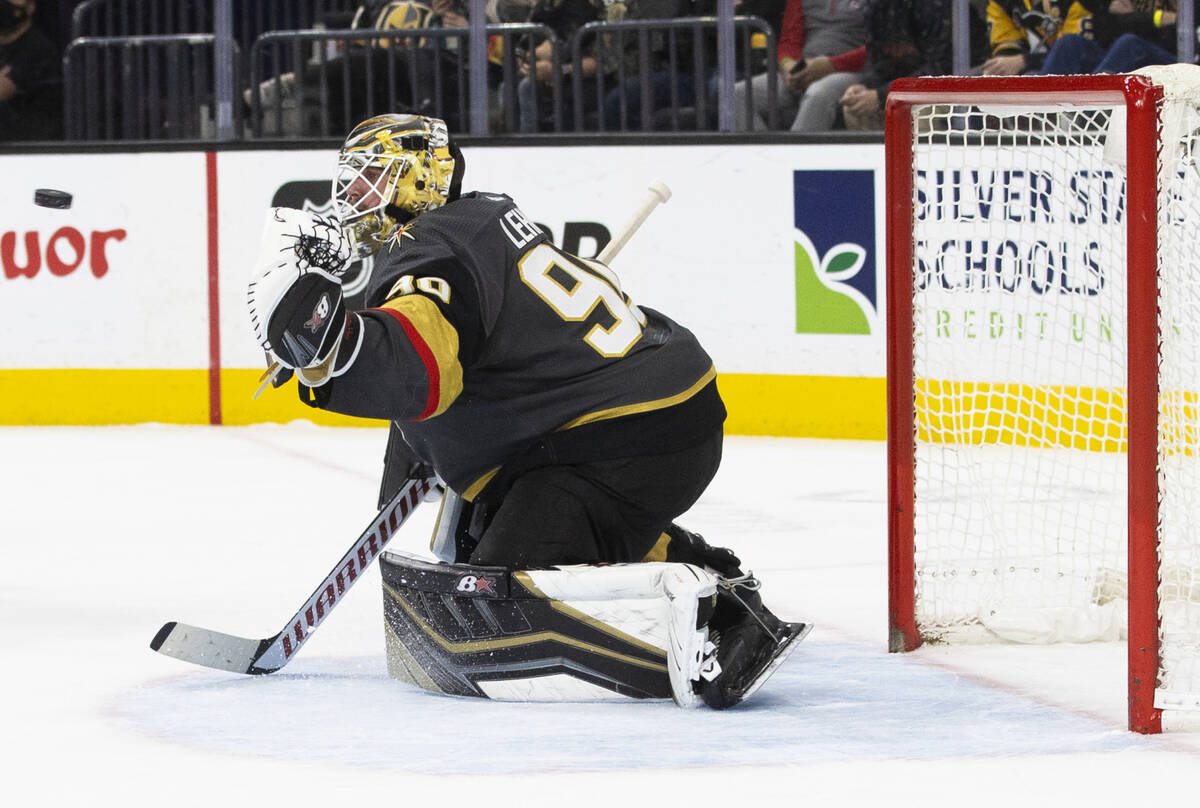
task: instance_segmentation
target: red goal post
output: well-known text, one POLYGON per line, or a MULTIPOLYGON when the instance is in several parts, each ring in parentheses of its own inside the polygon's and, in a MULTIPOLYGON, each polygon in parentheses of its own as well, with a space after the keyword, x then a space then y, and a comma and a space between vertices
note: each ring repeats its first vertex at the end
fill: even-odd
POLYGON ((891 85, 886 108, 889 650, 909 652, 925 642, 1115 639, 1127 619, 1129 723, 1135 732, 1160 732, 1163 708, 1200 709, 1200 553, 1189 555, 1200 539, 1200 513, 1185 490, 1200 478, 1191 476, 1200 456, 1200 360, 1176 359, 1172 340, 1200 343, 1200 311, 1160 296, 1160 285, 1174 294, 1199 265, 1170 266, 1200 249, 1200 170, 1191 151, 1200 109, 1186 80, 1122 76, 902 79, 891 85), (1181 112, 1163 108, 1174 92, 1181 94, 1181 112), (1198 200, 1194 217, 1179 198, 1198 200))

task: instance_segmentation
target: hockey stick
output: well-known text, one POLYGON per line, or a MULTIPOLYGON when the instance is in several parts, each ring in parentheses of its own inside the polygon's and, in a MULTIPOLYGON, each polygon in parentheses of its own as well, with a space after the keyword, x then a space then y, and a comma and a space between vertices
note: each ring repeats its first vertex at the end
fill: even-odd
MULTIPOLYGON (((379 554, 432 487, 427 479, 408 481, 380 512, 300 609, 278 634, 261 640, 239 637, 174 621, 164 624, 149 644, 152 650, 198 665, 231 672, 258 675, 271 673, 285 666, 355 582, 379 554)), ((606 264, 621 250, 657 205, 671 197, 670 189, 660 181, 650 185, 650 194, 616 238, 608 244, 598 258, 606 264)), ((275 376, 271 368, 263 376, 275 376)))
POLYGON ((671 190, 663 182, 654 182, 649 187, 650 193, 633 215, 618 236, 607 244, 597 257, 600 262, 607 264, 615 257, 640 227, 658 204, 664 203, 671 198, 671 190))
POLYGON ((415 479, 406 483, 372 521, 316 590, 279 633, 264 639, 243 638, 177 622, 168 622, 157 633, 149 645, 153 650, 195 664, 231 672, 256 675, 272 673, 285 666, 342 598, 345 593, 362 575, 431 489, 429 479, 415 479))

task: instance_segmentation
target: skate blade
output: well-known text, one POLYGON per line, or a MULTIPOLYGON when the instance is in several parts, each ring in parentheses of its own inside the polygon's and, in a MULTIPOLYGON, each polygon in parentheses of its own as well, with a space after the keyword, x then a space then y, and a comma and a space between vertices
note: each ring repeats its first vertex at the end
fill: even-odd
POLYGON ((786 660, 796 649, 800 643, 812 630, 812 624, 800 623, 800 629, 792 634, 784 643, 771 661, 745 691, 739 701, 743 702, 754 694, 786 660))

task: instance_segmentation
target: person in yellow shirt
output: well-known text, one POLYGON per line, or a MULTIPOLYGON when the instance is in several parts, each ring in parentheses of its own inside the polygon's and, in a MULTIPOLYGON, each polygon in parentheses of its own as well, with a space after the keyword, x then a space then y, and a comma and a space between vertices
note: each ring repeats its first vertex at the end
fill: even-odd
POLYGON ((1176 51, 1177 33, 1176 18, 1177 0, 1082 0, 1093 10, 1092 27, 1094 37, 1070 34, 1061 35, 1050 50, 1041 69, 1042 74, 1126 73, 1150 65, 1173 63, 1177 61, 1176 51))
POLYGON ((1040 72, 1050 48, 1059 37, 1066 34, 1075 34, 1092 39, 1092 14, 1084 4, 1078 1, 1066 3, 1055 0, 988 0, 987 11, 991 56, 982 66, 983 75, 1008 76, 1040 72))

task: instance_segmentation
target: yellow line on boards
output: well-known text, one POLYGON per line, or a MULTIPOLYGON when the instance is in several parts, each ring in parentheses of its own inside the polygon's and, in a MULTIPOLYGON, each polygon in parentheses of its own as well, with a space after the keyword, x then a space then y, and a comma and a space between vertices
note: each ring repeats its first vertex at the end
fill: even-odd
MULTIPOLYGON (((0 425, 89 425, 151 422, 209 424, 207 369, 34 369, 30 370, 0 370, 0 425)), ((884 379, 748 374, 722 374, 717 381, 728 410, 727 434, 881 440, 885 435, 884 379)), ((268 388, 254 400, 262 369, 222 369, 221 374, 221 407, 223 424, 285 423, 303 419, 321 425, 379 427, 385 421, 351 418, 311 408, 299 402, 293 381, 278 389, 268 388)))

